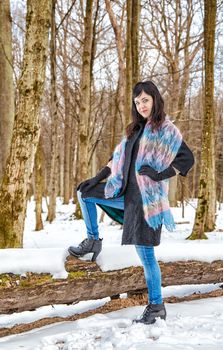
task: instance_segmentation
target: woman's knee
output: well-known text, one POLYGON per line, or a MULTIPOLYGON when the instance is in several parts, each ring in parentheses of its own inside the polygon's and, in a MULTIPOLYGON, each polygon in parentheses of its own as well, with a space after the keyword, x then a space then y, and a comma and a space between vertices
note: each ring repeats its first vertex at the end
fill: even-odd
POLYGON ((135 245, 135 246, 137 253, 141 260, 143 264, 154 261, 155 257, 154 251, 154 247, 152 246, 135 245))
POLYGON ((136 250, 138 254, 154 254, 154 247, 152 246, 139 245, 135 245, 136 250))

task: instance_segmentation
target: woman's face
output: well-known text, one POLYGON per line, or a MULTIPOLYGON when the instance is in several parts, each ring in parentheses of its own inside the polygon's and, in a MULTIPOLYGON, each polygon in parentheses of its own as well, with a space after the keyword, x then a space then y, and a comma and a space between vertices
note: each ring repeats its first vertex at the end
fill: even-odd
POLYGON ((134 100, 136 107, 137 110, 140 115, 144 118, 148 118, 150 117, 153 105, 153 100, 152 96, 149 95, 143 91, 141 91, 143 92, 134 99, 134 100))

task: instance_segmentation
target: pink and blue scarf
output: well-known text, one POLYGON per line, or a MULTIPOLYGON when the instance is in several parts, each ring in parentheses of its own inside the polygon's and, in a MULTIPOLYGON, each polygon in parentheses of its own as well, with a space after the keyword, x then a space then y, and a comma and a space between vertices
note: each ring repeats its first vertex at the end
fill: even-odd
MULTIPOLYGON (((135 164, 135 168, 136 178, 142 198, 144 216, 147 224, 155 230, 162 224, 171 232, 175 227, 173 216, 170 210, 168 196, 169 180, 165 180, 156 182, 151 179, 146 175, 140 175, 138 172, 142 165, 148 165, 156 170, 160 172, 168 168, 176 156, 182 142, 182 135, 176 126, 166 117, 166 118, 162 125, 159 129, 152 131, 150 120, 146 123, 139 145, 138 155, 135 164)), ((113 198, 118 196, 122 189, 123 171, 125 156, 125 150, 127 139, 125 136, 120 143, 116 147, 113 153, 112 165, 111 170, 111 174, 108 179, 105 188, 105 198, 113 198)))

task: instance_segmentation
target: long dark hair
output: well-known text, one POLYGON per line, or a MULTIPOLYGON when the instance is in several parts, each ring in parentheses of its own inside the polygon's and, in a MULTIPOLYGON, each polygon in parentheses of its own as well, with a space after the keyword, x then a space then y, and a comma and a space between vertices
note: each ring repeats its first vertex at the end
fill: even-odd
POLYGON ((153 105, 150 118, 152 127, 152 130, 159 128, 162 124, 165 118, 166 114, 164 111, 164 102, 162 97, 158 89, 155 84, 151 81, 142 81, 144 82, 139 82, 135 85, 133 89, 132 104, 132 116, 133 122, 132 122, 127 126, 126 131, 126 135, 128 139, 132 136, 135 130, 139 129, 139 124, 141 123, 145 123, 148 121, 140 115, 137 110, 136 107, 134 100, 136 97, 140 95, 143 91, 149 95, 153 98, 153 105))

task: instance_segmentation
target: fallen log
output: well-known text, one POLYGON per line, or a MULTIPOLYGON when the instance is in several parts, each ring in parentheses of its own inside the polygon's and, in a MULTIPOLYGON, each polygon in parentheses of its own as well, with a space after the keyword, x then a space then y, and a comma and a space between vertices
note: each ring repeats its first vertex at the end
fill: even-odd
MULTIPOLYGON (((40 306, 56 304, 70 304, 85 300, 98 299, 127 292, 131 292, 146 288, 143 271, 142 267, 132 267, 114 271, 102 272, 99 268, 96 263, 81 261, 72 257, 68 257, 66 264, 66 269, 69 273, 67 279, 52 279, 52 276, 48 274, 37 274, 29 273, 24 277, 6 274, 0 276, 0 313, 5 313, 20 312, 26 310, 32 310, 40 306)), ((162 274, 162 286, 172 285, 218 283, 223 281, 223 261, 219 260, 211 263, 196 261, 182 261, 165 263, 160 262, 162 274)))
MULTIPOLYGON (((82 313, 64 317, 56 316, 58 317, 53 317, 43 318, 33 322, 29 323, 18 324, 12 327, 4 328, 0 328, 0 337, 3 337, 14 334, 18 334, 29 331, 33 329, 38 328, 55 323, 63 322, 68 321, 74 321, 88 317, 93 315, 97 313, 104 314, 126 308, 135 306, 144 305, 147 303, 147 297, 146 293, 139 297, 133 296, 135 297, 112 300, 100 307, 82 313)), ((185 301, 198 300, 198 299, 219 297, 223 296, 223 289, 219 289, 206 293, 195 293, 182 297, 172 297, 164 298, 164 303, 177 303, 185 301)))

